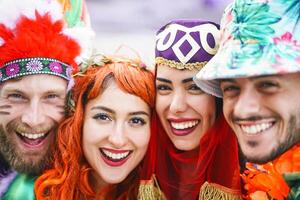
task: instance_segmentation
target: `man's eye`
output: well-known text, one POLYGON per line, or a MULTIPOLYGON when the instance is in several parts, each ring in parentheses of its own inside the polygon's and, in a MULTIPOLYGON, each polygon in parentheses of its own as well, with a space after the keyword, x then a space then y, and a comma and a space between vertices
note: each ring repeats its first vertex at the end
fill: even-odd
POLYGON ((55 94, 50 94, 45 97, 48 99, 54 99, 59 97, 59 95, 55 94))
POLYGON ((129 123, 133 125, 134 126, 144 126, 142 125, 146 124, 146 122, 143 118, 139 117, 134 117, 130 119, 129 123))
POLYGON ((235 91, 239 90, 239 88, 235 86, 227 86, 223 88, 222 89, 223 92, 228 92, 235 91))
POLYGON ((93 116, 93 118, 97 120, 106 121, 111 121, 111 118, 109 117, 110 116, 104 113, 99 113, 93 116))
POLYGON ((7 98, 11 100, 18 101, 22 101, 27 99, 21 94, 17 93, 10 93, 12 94, 8 94, 7 98))
POLYGON ((259 88, 262 89, 269 89, 273 88, 274 89, 278 87, 279 85, 276 83, 269 81, 265 81, 260 83, 259 84, 259 88))
POLYGON ((239 93, 240 89, 238 86, 232 85, 221 85, 221 89, 224 97, 229 97, 234 96, 239 93))

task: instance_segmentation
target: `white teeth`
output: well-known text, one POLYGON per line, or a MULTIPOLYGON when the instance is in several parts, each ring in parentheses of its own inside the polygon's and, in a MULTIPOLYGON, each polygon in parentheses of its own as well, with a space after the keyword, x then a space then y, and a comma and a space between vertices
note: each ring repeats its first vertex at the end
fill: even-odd
POLYGON ((40 133, 36 134, 28 133, 18 133, 24 137, 25 137, 29 139, 37 139, 45 136, 47 134, 45 133, 40 133))
POLYGON ((102 151, 106 156, 115 160, 123 159, 124 158, 128 156, 130 152, 131 151, 129 151, 122 153, 113 153, 107 150, 103 149, 102 150, 102 151))
POLYGON ((243 131, 248 134, 256 134, 266 130, 272 126, 272 123, 268 122, 270 123, 264 123, 253 125, 245 126, 247 125, 242 125, 240 126, 243 131))
POLYGON ((195 126, 199 123, 199 120, 195 120, 193 121, 189 121, 177 123, 178 122, 171 122, 171 126, 176 129, 182 130, 183 129, 191 128, 195 126))

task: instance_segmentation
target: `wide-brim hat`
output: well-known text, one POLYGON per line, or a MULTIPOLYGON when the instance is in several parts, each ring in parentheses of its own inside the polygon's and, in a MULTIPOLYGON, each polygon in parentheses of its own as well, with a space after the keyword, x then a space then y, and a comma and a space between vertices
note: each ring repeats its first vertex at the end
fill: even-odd
POLYGON ((275 75, 300 72, 300 0, 274 0, 270 1, 254 0, 236 0, 227 7, 222 18, 221 25, 221 36, 220 47, 217 53, 202 69, 194 78, 197 85, 206 92, 214 95, 218 97, 222 97, 222 92, 220 88, 220 81, 223 79, 230 79, 250 77, 270 75, 275 75))

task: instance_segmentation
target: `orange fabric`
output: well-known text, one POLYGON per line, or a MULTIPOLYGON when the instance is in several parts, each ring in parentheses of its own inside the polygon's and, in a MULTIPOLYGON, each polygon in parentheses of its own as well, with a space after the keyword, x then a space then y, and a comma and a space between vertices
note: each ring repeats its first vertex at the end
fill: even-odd
POLYGON ((242 178, 245 184, 244 188, 247 192, 246 199, 253 200, 265 200, 268 195, 274 199, 280 200, 284 200, 288 196, 290 189, 281 174, 300 171, 300 144, 293 147, 289 150, 273 161, 262 165, 258 165, 251 163, 246 163, 247 170, 242 174, 242 178))

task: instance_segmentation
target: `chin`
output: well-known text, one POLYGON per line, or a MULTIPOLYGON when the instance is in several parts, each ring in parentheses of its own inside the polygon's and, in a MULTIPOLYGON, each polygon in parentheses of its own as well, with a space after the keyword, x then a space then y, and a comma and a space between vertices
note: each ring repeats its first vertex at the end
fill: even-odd
POLYGON ((110 184, 116 184, 120 183, 126 179, 126 176, 125 178, 123 177, 118 177, 112 178, 114 177, 110 177, 106 179, 103 180, 107 183, 110 184))

